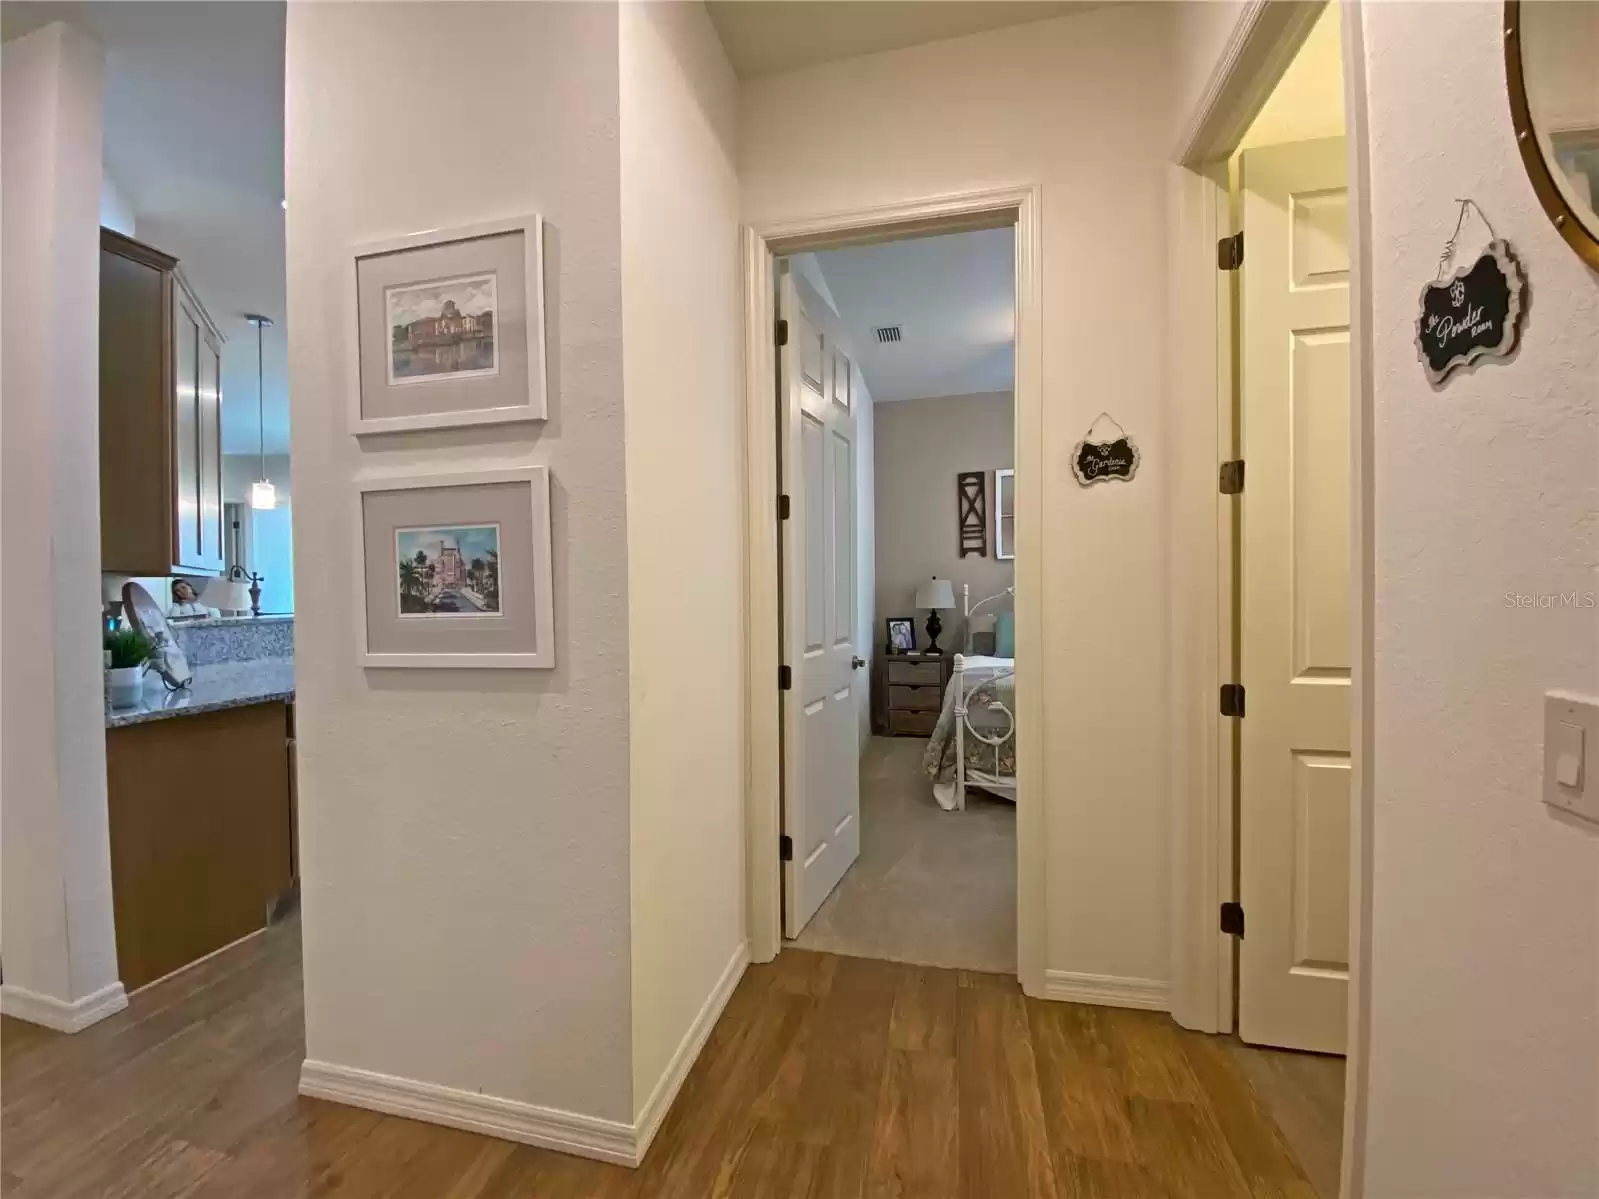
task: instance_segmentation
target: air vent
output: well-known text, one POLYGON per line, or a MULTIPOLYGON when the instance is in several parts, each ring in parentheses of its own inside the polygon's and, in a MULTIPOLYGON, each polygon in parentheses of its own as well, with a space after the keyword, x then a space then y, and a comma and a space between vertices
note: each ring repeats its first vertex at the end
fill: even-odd
POLYGON ((901 328, 897 326, 877 327, 874 331, 878 343, 896 343, 902 340, 901 328))

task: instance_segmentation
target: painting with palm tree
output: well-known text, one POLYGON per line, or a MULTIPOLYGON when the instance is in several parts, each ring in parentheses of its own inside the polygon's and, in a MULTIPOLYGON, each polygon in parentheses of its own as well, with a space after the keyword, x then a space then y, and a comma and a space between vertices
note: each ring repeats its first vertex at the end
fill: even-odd
POLYGON ((401 617, 462 616, 497 616, 502 612, 499 567, 499 524, 400 528, 395 530, 399 613, 401 617))

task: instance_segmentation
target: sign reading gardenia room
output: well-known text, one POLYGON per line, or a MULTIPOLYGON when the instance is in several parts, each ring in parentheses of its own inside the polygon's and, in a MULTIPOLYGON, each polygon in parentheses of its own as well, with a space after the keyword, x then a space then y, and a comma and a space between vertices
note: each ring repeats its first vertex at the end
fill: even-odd
POLYGON ((1138 468, 1141 454, 1132 439, 1108 413, 1100 413, 1084 438, 1073 448, 1072 467, 1079 484, 1086 487, 1099 482, 1132 480, 1138 468))

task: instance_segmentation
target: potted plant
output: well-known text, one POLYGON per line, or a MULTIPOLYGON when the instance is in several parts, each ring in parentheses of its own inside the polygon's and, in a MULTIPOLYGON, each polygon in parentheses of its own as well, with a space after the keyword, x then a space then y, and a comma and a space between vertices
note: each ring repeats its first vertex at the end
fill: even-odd
POLYGON ((140 702, 142 691, 142 677, 153 654, 153 643, 143 634, 129 628, 106 632, 103 641, 112 707, 133 707, 140 702))

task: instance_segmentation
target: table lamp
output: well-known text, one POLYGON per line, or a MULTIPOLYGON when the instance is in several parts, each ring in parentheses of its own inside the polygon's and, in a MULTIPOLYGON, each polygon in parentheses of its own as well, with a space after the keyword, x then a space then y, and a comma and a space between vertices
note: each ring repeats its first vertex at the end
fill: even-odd
POLYGON ((918 608, 929 609, 929 615, 925 625, 929 640, 928 651, 935 654, 942 653, 936 641, 943 628, 938 612, 942 610, 952 610, 956 607, 952 584, 949 580, 933 577, 918 588, 914 603, 918 608))

